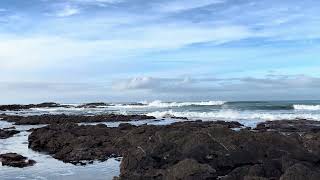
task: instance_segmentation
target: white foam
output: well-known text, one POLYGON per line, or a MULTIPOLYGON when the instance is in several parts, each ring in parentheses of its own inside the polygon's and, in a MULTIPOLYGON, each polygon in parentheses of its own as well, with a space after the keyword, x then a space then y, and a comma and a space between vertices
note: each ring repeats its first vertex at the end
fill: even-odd
POLYGON ((155 100, 157 101, 147 102, 142 102, 143 105, 127 105, 117 104, 112 107, 121 108, 162 108, 175 107, 192 106, 192 105, 199 106, 217 106, 222 105, 226 103, 225 101, 212 101, 194 102, 163 102, 159 100, 155 100))
POLYGON ((293 105, 294 109, 297 110, 306 110, 315 111, 320 110, 320 105, 293 105))
POLYGON ((64 111, 83 111, 84 109, 85 108, 80 108, 72 107, 68 108, 64 107, 55 107, 53 108, 49 107, 46 107, 42 108, 31 108, 31 110, 42 112, 49 112, 64 111))
POLYGON ((271 120, 281 120, 285 119, 290 120, 297 119, 301 119, 320 120, 320 114, 300 113, 294 113, 296 114, 288 113, 280 113, 264 112, 242 111, 224 110, 213 112, 190 112, 186 111, 182 112, 176 112, 172 110, 168 110, 170 111, 157 111, 149 113, 147 113, 147 115, 156 117, 158 118, 174 116, 179 117, 186 117, 190 119, 216 120, 236 121, 237 120, 264 120, 262 121, 271 120))
POLYGON ((67 106, 71 106, 76 107, 80 105, 81 104, 75 103, 64 103, 60 105, 67 106))

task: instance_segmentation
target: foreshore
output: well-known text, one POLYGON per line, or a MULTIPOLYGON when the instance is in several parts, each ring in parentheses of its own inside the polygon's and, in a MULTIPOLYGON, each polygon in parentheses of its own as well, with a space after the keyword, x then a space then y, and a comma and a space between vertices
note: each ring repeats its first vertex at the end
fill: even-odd
MULTIPOLYGON (((31 129, 28 139, 28 147, 35 151, 48 154, 54 158, 67 163, 84 166, 97 161, 105 161, 111 158, 122 157, 119 176, 113 179, 132 179, 196 179, 245 180, 261 180, 274 179, 278 180, 305 179, 320 179, 320 122, 303 119, 270 121, 260 123, 254 128, 246 127, 238 122, 215 121, 205 122, 200 120, 179 122, 167 125, 144 125, 136 126, 129 123, 139 120, 152 120, 163 121, 154 117, 142 115, 120 115, 110 114, 90 116, 80 115, 51 115, 27 116, 1 114, 1 121, 7 121, 19 125, 42 125, 42 127, 31 129), (116 127, 109 127, 103 124, 91 125, 86 123, 115 122, 125 122, 116 127)), ((23 164, 28 157, 24 157, 17 154, 3 154, 0 159, 3 165, 13 164, 17 167, 31 166, 36 163, 32 159, 28 164, 23 164)), ((21 132, 11 128, 1 130, 1 138, 9 138, 21 132)))

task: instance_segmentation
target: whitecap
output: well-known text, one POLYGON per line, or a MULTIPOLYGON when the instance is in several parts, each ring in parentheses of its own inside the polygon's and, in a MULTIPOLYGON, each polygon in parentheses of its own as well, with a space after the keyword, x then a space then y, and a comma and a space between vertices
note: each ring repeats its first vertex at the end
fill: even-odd
POLYGON ((298 105, 293 105, 294 109, 297 110, 306 110, 315 111, 320 110, 320 105, 306 105, 296 104, 298 105))
POLYGON ((276 120, 284 120, 284 119, 288 120, 301 119, 320 120, 320 114, 302 113, 297 113, 293 114, 288 112, 289 113, 269 112, 263 112, 245 111, 223 110, 212 112, 197 112, 183 111, 179 112, 171 110, 167 110, 169 111, 158 111, 147 113, 147 115, 156 117, 157 118, 168 117, 172 116, 179 117, 186 117, 190 119, 214 120, 238 121, 239 120, 261 120, 266 121, 271 120, 269 121, 276 120))
POLYGON ((113 107, 118 108, 162 108, 175 107, 194 106, 218 106, 222 105, 226 103, 225 101, 209 101, 191 102, 164 102, 159 100, 155 100, 157 101, 147 102, 142 102, 141 104, 135 105, 117 104, 113 105, 113 107))

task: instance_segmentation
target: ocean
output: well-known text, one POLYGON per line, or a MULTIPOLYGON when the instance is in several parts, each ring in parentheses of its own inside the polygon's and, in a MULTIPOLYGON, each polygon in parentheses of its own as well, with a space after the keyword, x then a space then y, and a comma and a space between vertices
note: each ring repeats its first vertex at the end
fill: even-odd
POLYGON ((185 117, 191 120, 201 119, 202 120, 211 120, 238 121, 246 125, 250 125, 254 126, 257 122, 272 120, 291 119, 299 119, 320 120, 320 101, 220 101, 186 102, 165 102, 157 100, 156 101, 146 102, 124 103, 111 103, 104 106, 100 106, 96 108, 77 108, 78 104, 64 104, 70 106, 70 108, 37 108, 15 112, 5 112, 9 114, 29 115, 50 114, 73 114, 92 115, 108 113, 125 114, 144 114, 157 117, 155 118, 185 117))

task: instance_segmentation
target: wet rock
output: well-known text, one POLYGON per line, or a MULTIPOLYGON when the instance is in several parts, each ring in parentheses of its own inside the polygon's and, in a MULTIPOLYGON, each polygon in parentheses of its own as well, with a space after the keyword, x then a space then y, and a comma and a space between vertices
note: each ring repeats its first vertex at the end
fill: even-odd
POLYGON ((16 134, 20 133, 20 131, 14 130, 10 130, 0 129, 0 139, 4 139, 14 136, 16 134))
POLYGON ((25 157, 21 155, 14 153, 7 153, 5 154, 0 154, 0 161, 2 164, 2 166, 8 166, 21 168, 29 166, 33 166, 36 162, 33 160, 29 160, 25 157))
MULTIPOLYGON (((230 122, 182 122, 164 126, 157 126, 149 125, 135 126, 128 124, 122 124, 117 128, 111 128, 104 125, 88 126, 79 126, 75 124, 68 124, 52 125, 34 130, 29 137, 29 147, 34 150, 48 153, 58 159, 76 164, 85 160, 105 160, 111 157, 123 157, 121 164, 121 174, 119 179, 207 179, 242 180, 286 179, 296 177, 305 177, 306 171, 309 178, 318 177, 320 157, 318 148, 312 146, 312 141, 316 141, 320 136, 316 133, 308 131, 311 128, 305 128, 306 132, 299 131, 299 134, 294 132, 288 134, 280 131, 254 131, 243 129, 235 131, 230 128, 239 127, 239 124, 230 122), (310 143, 304 144, 305 138, 310 138, 310 143), (296 172, 300 175, 290 175, 296 172)), ((298 123, 298 127, 303 126, 298 123)))
POLYGON ((70 106, 61 105, 57 103, 51 102, 44 102, 46 103, 36 104, 20 105, 21 104, 7 105, 0 105, 0 111, 17 111, 26 109, 37 108, 42 108, 59 107, 68 107, 70 106))
POLYGON ((11 127, 3 128, 3 130, 13 130, 17 128, 13 126, 11 127))
POLYGON ((320 121, 316 121, 301 119, 298 119, 294 120, 285 120, 269 121, 261 123, 259 123, 255 129, 255 130, 262 131, 271 131, 286 132, 290 133, 291 132, 320 132, 320 121))
POLYGON ((73 123, 87 123, 106 122, 127 121, 143 120, 148 119, 155 119, 155 117, 143 115, 124 115, 108 114, 91 116, 77 115, 67 115, 63 114, 59 115, 50 115, 50 114, 31 116, 15 116, 2 114, 0 117, 3 121, 13 122, 17 125, 29 125, 48 124, 52 124, 73 123))
POLYGON ((109 104, 101 102, 96 102, 98 103, 89 103, 77 106, 77 108, 96 108, 109 106, 109 104))
POLYGON ((34 130, 29 137, 29 147, 34 150, 47 152, 54 155, 55 158, 68 162, 75 164, 77 164, 83 161, 94 160, 105 160, 111 157, 115 154, 120 154, 116 148, 112 144, 111 139, 121 136, 122 131, 115 131, 110 127, 110 131, 106 131, 108 127, 104 125, 90 126, 79 126, 75 124, 64 124, 60 125, 52 125, 34 130))
POLYGON ((175 119, 188 120, 188 118, 186 117, 179 117, 168 114, 165 115, 161 118, 168 118, 175 119))

